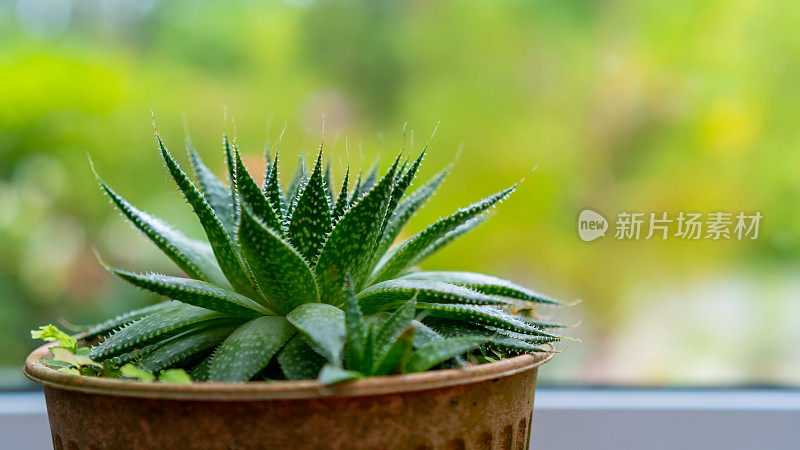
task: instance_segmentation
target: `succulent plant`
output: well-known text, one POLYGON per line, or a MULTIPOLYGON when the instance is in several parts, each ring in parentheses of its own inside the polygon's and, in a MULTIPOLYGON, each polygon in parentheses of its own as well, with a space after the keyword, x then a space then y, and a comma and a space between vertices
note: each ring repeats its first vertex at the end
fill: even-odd
POLYGON ((133 285, 166 297, 167 301, 130 312, 89 329, 83 337, 100 341, 87 353, 91 359, 113 367, 136 367, 152 373, 177 368, 187 368, 195 381, 244 381, 256 378, 319 379, 329 384, 366 375, 422 371, 438 367, 450 367, 513 354, 552 351, 546 344, 562 338, 548 330, 562 325, 540 321, 530 312, 537 303, 558 305, 558 301, 500 278, 468 272, 417 271, 416 264, 484 221, 487 211, 511 195, 519 183, 442 218, 402 243, 394 245, 400 231, 443 181, 452 164, 407 196, 426 151, 413 160, 403 160, 402 151, 381 177, 376 166, 367 176, 351 177, 348 165, 340 189, 334 189, 329 166, 324 165, 322 147, 309 174, 301 165, 285 191, 279 183, 279 151, 267 152, 265 180, 260 186, 246 169, 235 141, 223 136, 223 150, 227 165, 227 183, 220 180, 206 166, 188 140, 186 147, 197 181, 190 180, 156 133, 156 142, 167 169, 202 225, 208 241, 191 239, 163 221, 134 207, 97 176, 100 186, 114 205, 189 277, 126 271, 103 264, 105 268, 133 285))

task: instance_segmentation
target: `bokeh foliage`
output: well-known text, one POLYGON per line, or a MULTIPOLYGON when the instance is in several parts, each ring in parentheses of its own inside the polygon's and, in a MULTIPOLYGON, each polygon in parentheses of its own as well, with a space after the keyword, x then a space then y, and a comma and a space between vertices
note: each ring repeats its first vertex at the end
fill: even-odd
POLYGON ((312 154, 321 141, 320 128, 325 115, 325 145, 336 168, 349 157, 356 168, 369 166, 382 149, 389 155, 403 143, 403 124, 408 121, 407 145, 419 148, 441 120, 427 167, 444 166, 463 144, 461 157, 448 185, 413 222, 409 231, 538 168, 490 222, 425 265, 431 269, 468 269, 507 277, 560 297, 585 300, 572 314, 583 322, 576 332, 585 342, 573 345, 544 375, 554 382, 713 383, 799 381, 797 280, 800 184, 800 139, 795 122, 800 115, 799 62, 791 56, 800 52, 799 11, 789 3, 736 0, 726 2, 446 1, 215 1, 95 2, 72 0, 55 9, 39 2, 0 2, 0 340, 6 344, 0 365, 17 366, 34 343, 25 339, 28 329, 59 317, 68 323, 86 323, 155 300, 105 275, 90 251, 96 245, 119 267, 171 267, 109 207, 91 176, 86 157, 88 151, 105 178, 134 203, 197 235, 200 230, 161 171, 149 124, 153 108, 162 137, 180 155, 186 122, 198 150, 221 172, 220 131, 234 127, 251 166, 256 166, 264 144, 274 142, 286 122, 285 149, 312 154), (586 206, 612 217, 619 211, 760 211, 765 216, 759 240, 718 242, 645 241, 619 242, 609 236, 588 245, 577 238, 575 221, 586 206))

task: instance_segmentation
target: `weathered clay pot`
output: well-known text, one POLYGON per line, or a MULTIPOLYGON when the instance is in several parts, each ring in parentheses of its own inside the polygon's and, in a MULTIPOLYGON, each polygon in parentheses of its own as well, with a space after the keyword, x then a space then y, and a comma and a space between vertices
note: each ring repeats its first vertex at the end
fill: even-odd
POLYGON ((43 385, 55 449, 326 449, 523 449, 529 446, 537 367, 549 360, 551 355, 525 355, 461 370, 443 370, 414 374, 371 378, 327 388, 314 381, 290 381, 177 385, 135 382, 64 374, 45 366, 39 361, 49 353, 44 345, 28 356, 24 370, 27 377, 43 385))

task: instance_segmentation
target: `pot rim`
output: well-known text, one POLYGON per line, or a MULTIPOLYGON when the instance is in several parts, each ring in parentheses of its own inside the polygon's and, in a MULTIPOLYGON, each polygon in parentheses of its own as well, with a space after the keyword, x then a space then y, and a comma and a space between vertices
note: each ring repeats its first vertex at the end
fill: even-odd
POLYGON ((314 380, 286 381, 209 382, 187 384, 146 383, 117 379, 67 374, 48 367, 41 362, 56 343, 49 343, 36 349, 27 357, 24 367, 24 376, 47 387, 92 394, 176 400, 219 401, 309 399, 315 398, 368 396, 428 390, 473 383, 510 376, 525 371, 532 370, 547 362, 553 357, 553 353, 525 354, 494 362, 472 366, 462 369, 445 369, 409 374, 368 377, 359 380, 332 386, 326 386, 314 380))

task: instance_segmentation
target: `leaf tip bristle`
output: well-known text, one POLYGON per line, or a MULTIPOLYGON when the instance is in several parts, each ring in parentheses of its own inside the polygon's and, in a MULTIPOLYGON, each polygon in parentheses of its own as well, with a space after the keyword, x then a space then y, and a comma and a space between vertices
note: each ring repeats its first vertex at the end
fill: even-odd
POLYGON ((104 269, 108 271, 112 271, 111 267, 104 261, 98 250, 95 246, 91 246, 91 249, 96 258, 98 262, 104 269))
POLYGON ((525 181, 531 174, 537 170, 538 166, 539 165, 536 165, 525 175, 516 183, 518 185, 525 181))
POLYGON ((433 131, 429 140, 429 142, 433 141, 433 137, 434 138, 439 126, 441 122, 442 121, 437 121, 433 131))
POLYGON ((582 303, 584 301, 581 299, 576 299, 572 301, 567 303, 560 303, 556 305, 558 306, 571 307, 582 303))

